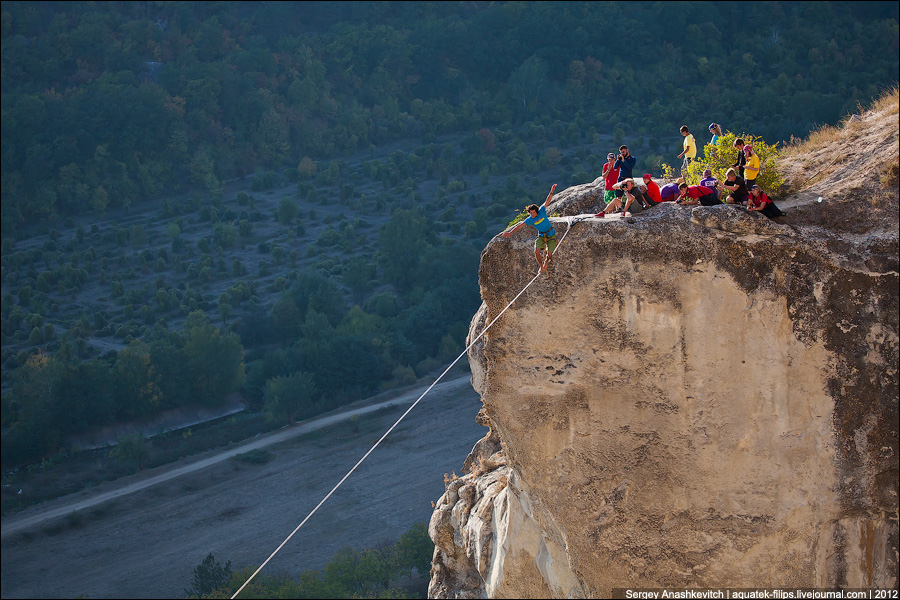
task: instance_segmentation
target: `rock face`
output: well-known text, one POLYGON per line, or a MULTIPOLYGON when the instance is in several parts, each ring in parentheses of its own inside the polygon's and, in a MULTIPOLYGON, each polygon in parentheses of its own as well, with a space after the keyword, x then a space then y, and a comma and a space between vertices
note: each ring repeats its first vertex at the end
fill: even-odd
MULTIPOLYGON (((898 242, 896 221, 879 235, 841 236, 816 227, 780 224, 730 206, 683 208, 668 203, 632 219, 554 220, 558 233, 567 233, 554 257, 549 277, 540 276, 469 352, 474 385, 485 403, 478 420, 491 429, 466 461, 464 477, 450 482, 433 515, 429 531, 436 545, 429 596, 438 598, 517 597, 605 597, 620 587, 896 587, 898 567, 898 242)), ((479 277, 484 304, 470 326, 473 340, 534 277, 533 235, 524 229, 508 240, 497 236, 483 251, 479 277)), ((600 187, 590 184, 567 189, 551 209, 564 216, 596 211, 600 187)))

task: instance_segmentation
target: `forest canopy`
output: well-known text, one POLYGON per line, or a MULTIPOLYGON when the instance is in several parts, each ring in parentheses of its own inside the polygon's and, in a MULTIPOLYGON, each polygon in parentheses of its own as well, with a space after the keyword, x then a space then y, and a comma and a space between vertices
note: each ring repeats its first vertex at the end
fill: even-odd
MULTIPOLYGON (((641 169, 659 175, 681 149, 680 125, 688 123, 700 143, 713 120, 725 128, 719 146, 740 133, 776 154, 779 141, 804 136, 817 124, 835 123, 896 84, 898 69, 898 5, 894 3, 300 2, 3 2, 2 7, 2 147, 0 153, 2 204, 0 403, 4 467, 22 466, 75 447, 75 438, 111 424, 144 420, 189 406, 215 408, 237 394, 251 413, 265 412, 273 424, 302 420, 382 391, 413 384, 459 354, 480 299, 477 273, 480 249, 524 206, 543 198, 550 183, 583 184, 596 178, 606 153, 627 140, 641 169)), ((761 183, 777 188, 777 170, 766 163, 761 183)))
POLYGON ((2 230, 6 233, 49 217, 96 213, 187 189, 218 190, 227 179, 297 164, 305 157, 321 161, 402 139, 478 131, 530 122, 561 120, 606 131, 631 131, 649 140, 650 150, 660 134, 686 122, 722 122, 732 131, 752 131, 771 142, 803 135, 818 124, 833 123, 895 82, 898 70, 898 3, 502 2, 150 2, 108 3, 3 2, 2 11, 2 230))

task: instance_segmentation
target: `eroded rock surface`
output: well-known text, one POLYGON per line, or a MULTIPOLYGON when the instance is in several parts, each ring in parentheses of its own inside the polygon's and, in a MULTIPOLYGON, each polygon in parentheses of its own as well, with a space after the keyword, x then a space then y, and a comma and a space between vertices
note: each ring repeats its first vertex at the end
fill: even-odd
MULTIPOLYGON (((692 208, 657 206, 635 220, 591 219, 574 224, 554 257, 550 277, 540 277, 470 351, 474 385, 485 405, 479 419, 491 429, 466 462, 467 475, 451 483, 435 509, 430 530, 436 546, 429 597, 605 597, 616 587, 896 587, 898 562, 898 248, 896 220, 888 232, 848 239, 821 229, 790 226, 730 206, 692 208)), ((523 230, 510 239, 497 237, 484 249, 479 275, 484 304, 472 323, 472 340, 535 275, 531 235, 523 230)), ((595 184, 568 189, 552 208, 564 216, 592 212, 598 208, 595 184)), ((557 232, 566 233, 566 220, 557 218, 557 232)))

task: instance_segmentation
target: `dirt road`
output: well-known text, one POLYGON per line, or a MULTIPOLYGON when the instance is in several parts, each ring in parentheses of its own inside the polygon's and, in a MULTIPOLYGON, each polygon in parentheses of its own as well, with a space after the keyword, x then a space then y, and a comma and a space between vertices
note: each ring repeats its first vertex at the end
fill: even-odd
MULTIPOLYGON (((417 390, 373 405, 317 419, 264 436, 234 448, 108 484, 24 511, 2 522, 2 597, 170 597, 182 595, 191 582, 193 568, 211 551, 221 563, 230 560, 235 568, 258 566, 423 390, 417 390), (262 466, 227 459, 260 447, 273 452, 275 458, 262 466)), ((343 546, 361 547, 396 538, 413 524, 430 518, 431 504, 443 492, 443 474, 459 468, 473 443, 487 431, 473 421, 481 405, 466 376, 436 386, 265 569, 264 574, 283 570, 290 574, 320 567, 343 546)))

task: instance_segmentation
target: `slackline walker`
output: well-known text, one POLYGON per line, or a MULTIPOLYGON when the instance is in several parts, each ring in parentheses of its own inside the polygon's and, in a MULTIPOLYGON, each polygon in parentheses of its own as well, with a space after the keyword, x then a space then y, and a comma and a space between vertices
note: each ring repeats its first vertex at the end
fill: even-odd
MULTIPOLYGON (((419 397, 410 406, 341 479, 302 521, 269 556, 230 598, 234 600, 240 593, 268 563, 302 527, 376 448, 400 423, 463 356, 468 352, 527 289, 540 277, 541 273, 546 267, 549 257, 549 253, 538 272, 529 282, 500 312, 462 352, 419 397)), ((561 245, 574 223, 595 216, 593 215, 566 217, 567 229, 558 243, 557 248, 561 245)))

